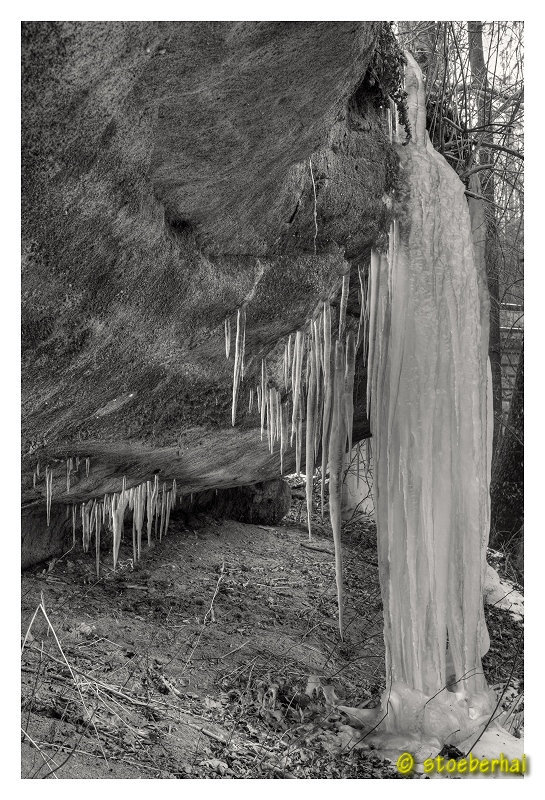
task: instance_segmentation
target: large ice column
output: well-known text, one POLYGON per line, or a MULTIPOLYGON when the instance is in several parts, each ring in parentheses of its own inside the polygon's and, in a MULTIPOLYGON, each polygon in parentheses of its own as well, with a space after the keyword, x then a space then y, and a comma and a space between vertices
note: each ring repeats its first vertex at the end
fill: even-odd
POLYGON ((406 193, 401 211, 392 227, 388 254, 373 253, 370 272, 370 333, 369 364, 370 420, 373 437, 374 479, 380 576, 383 597, 387 679, 389 684, 391 725, 402 717, 404 697, 429 698, 455 679, 448 696, 449 705, 457 702, 460 713, 474 719, 488 712, 491 700, 481 669, 481 658, 489 646, 483 610, 482 593, 489 526, 489 477, 487 467, 487 339, 482 310, 487 308, 486 287, 474 258, 471 224, 463 185, 446 161, 432 148, 425 129, 424 93, 421 72, 409 54, 406 79, 413 140, 398 149, 406 193))

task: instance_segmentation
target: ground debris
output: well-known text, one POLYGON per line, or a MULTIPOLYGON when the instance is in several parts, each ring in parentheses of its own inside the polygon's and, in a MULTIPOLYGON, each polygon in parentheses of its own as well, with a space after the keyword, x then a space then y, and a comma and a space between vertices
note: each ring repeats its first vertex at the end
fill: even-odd
MULTIPOLYGON (((343 643, 337 635, 335 578, 328 523, 318 524, 310 553, 306 528, 291 519, 300 506, 297 497, 289 520, 273 528, 223 521, 219 538, 216 524, 200 526, 198 538, 173 524, 171 533, 133 568, 128 540, 120 550, 121 571, 105 570, 100 580, 90 580, 92 566, 84 557, 73 561, 59 560, 49 572, 23 575, 22 730, 22 773, 24 777, 147 778, 398 778, 394 768, 367 749, 338 745, 344 723, 337 705, 376 707, 384 687, 381 600, 376 565, 368 558, 373 534, 367 519, 350 525, 344 537, 346 565, 346 635, 343 643), (42 600, 51 626, 40 613, 29 623, 42 600)), ((484 663, 492 683, 507 679, 509 661, 522 627, 503 611, 492 608, 486 610, 493 645, 484 663)), ((516 720, 521 710, 522 662, 501 707, 516 720)))

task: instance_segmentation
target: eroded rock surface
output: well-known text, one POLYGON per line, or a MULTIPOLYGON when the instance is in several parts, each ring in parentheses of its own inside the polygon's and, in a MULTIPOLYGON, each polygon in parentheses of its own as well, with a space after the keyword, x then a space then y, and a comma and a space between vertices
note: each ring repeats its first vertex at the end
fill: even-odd
MULTIPOLYGON (((120 489, 123 475, 129 487, 159 472, 162 481, 176 479, 182 491, 241 485, 278 476, 279 460, 259 438, 257 410, 247 413, 249 387, 256 384, 262 357, 282 347, 284 338, 303 324, 322 300, 335 297, 342 274, 368 258, 370 246, 387 226, 389 212, 382 200, 392 178, 392 156, 382 115, 361 87, 376 41, 377 23, 213 23, 67 23, 24 23, 23 28, 23 506, 30 512, 44 505, 43 465, 52 466, 54 501, 71 503, 120 489), (222 322, 247 301, 246 368, 235 430, 229 426, 233 362, 225 358, 222 322), (65 459, 77 455, 91 458, 91 472, 76 475, 67 493, 65 459), (43 470, 34 488, 32 474, 38 460, 43 470)), ((355 434, 366 435, 367 420, 355 418, 355 434)), ((360 368, 355 391, 364 393, 365 371, 360 368)))

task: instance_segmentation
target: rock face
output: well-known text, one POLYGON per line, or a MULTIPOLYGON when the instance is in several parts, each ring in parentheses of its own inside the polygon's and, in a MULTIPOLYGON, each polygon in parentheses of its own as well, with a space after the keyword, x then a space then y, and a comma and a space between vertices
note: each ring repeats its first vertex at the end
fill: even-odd
POLYGON ((291 490, 289 485, 281 479, 261 482, 251 486, 235 487, 223 492, 220 501, 217 505, 217 510, 229 518, 248 523, 261 523, 267 525, 273 525, 279 523, 288 512, 291 504, 291 490))
MULTIPOLYGON (((378 23, 68 22, 23 24, 23 393, 22 414, 24 527, 45 504, 44 465, 53 469, 53 498, 62 505, 119 490, 124 476, 129 487, 158 473, 163 481, 176 479, 183 492, 253 483, 279 476, 279 461, 259 438, 257 410, 247 414, 248 389, 256 384, 262 357, 282 351, 283 341, 309 318, 322 300, 336 296, 342 274, 368 259, 370 247, 388 226, 389 212, 382 200, 395 165, 382 114, 361 85, 374 50, 378 23), (229 425, 233 363, 225 359, 223 325, 246 302, 246 367, 235 429, 229 425), (75 455, 92 459, 89 474, 80 469, 67 492, 65 461, 75 455), (43 467, 35 486, 31 475, 38 461, 43 467)), ((368 433, 367 419, 355 418, 355 441, 368 433)), ((355 392, 364 392, 366 370, 359 368, 355 392)), ((285 458, 288 469, 295 459, 290 451, 285 458)))

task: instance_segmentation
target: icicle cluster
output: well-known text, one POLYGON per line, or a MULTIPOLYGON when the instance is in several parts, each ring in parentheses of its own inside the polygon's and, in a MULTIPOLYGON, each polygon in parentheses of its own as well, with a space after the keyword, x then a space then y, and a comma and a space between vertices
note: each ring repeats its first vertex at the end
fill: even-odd
MULTIPOLYGON (((46 494, 46 507, 47 527, 50 525, 51 508, 53 492, 53 468, 47 464, 44 477, 46 494)), ((71 486, 71 476, 73 472, 79 472, 80 456, 75 457, 69 457, 66 461, 66 492, 69 493, 71 486)), ((38 461, 33 472, 33 488, 36 489, 37 483, 40 476, 40 464, 38 461)), ((86 478, 89 476, 90 468, 90 458, 86 456, 85 463, 86 478)))
MULTIPOLYGON (((161 540, 168 529, 170 514, 176 503, 177 490, 175 479, 169 489, 164 481, 161 487, 156 474, 153 482, 149 480, 129 489, 126 488, 125 478, 120 492, 105 495, 102 499, 95 499, 81 503, 80 508, 82 535, 82 544, 84 552, 88 552, 93 534, 95 538, 96 564, 97 577, 100 569, 100 541, 102 525, 111 530, 113 537, 112 551, 114 569, 116 569, 121 541, 124 529, 124 520, 127 510, 132 513, 132 541, 134 563, 141 558, 143 532, 146 532, 148 547, 152 542, 152 536, 161 540)), ((74 503, 72 510, 73 543, 76 543, 77 507, 74 503)))
MULTIPOLYGON (((113 533, 113 563, 116 568, 124 524, 125 511, 132 512, 133 523, 132 527, 133 557, 135 562, 141 558, 142 540, 145 519, 148 546, 151 545, 153 535, 160 540, 168 528, 170 513, 176 502, 177 487, 174 479, 169 490, 165 482, 160 487, 158 475, 155 475, 154 481, 146 481, 127 490, 125 477, 120 492, 105 495, 102 499, 94 499, 80 504, 80 510, 83 550, 87 553, 93 534, 95 538, 97 576, 99 572, 99 562, 101 529, 104 524, 113 533)), ((53 468, 47 465, 45 471, 46 505, 47 525, 50 525, 53 490, 53 468)), ((72 472, 78 472, 80 464, 80 456, 66 459, 66 492, 70 492, 72 472)), ((72 515, 73 543, 75 545, 78 514, 76 504, 72 504, 72 515)), ((34 471, 33 480, 34 489, 40 474, 40 465, 38 461, 34 471)), ((87 478, 90 473, 90 457, 85 457, 85 472, 87 478)))
MULTIPOLYGON (((318 314, 301 329, 289 336, 285 344, 282 362, 280 386, 274 382, 269 373, 266 360, 262 360, 260 382, 255 391, 261 424, 261 440, 265 435, 270 453, 279 445, 281 474, 284 470, 285 452, 295 444, 296 470, 300 475, 303 443, 305 447, 305 461, 308 529, 312 535, 313 487, 316 460, 321 450, 322 481, 321 486, 321 508, 323 517, 325 477, 328 464, 330 476, 329 508, 334 540, 339 611, 339 625, 342 636, 343 620, 343 588, 341 534, 342 475, 345 452, 352 448, 353 397, 356 351, 363 337, 365 352, 367 348, 368 317, 366 305, 366 290, 364 274, 360 271, 359 294, 361 309, 357 332, 346 322, 350 275, 343 276, 336 339, 332 347, 332 309, 329 301, 324 302, 318 314)), ((242 309, 237 314, 237 334, 235 348, 232 419, 234 425, 240 380, 243 372, 245 313, 242 309)), ((230 352, 230 326, 225 322, 226 354, 230 352)), ((254 392, 251 388, 248 407, 249 412, 253 410, 254 392)))

